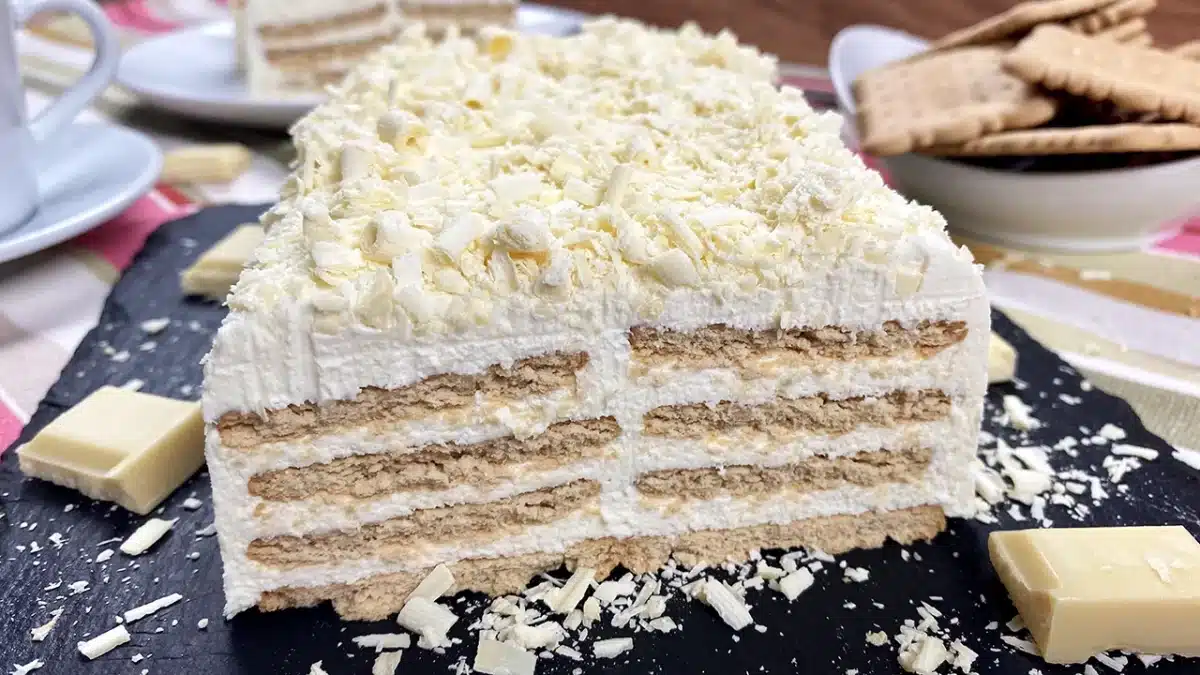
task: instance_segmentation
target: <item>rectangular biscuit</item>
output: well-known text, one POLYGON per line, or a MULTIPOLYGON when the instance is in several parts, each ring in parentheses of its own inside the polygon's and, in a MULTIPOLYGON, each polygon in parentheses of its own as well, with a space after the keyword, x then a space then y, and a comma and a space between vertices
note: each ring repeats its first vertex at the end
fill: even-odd
POLYGON ((1052 118, 1056 110, 1055 101, 1038 93, 1034 87, 1005 72, 1001 65, 1005 50, 997 47, 967 47, 930 54, 923 58, 889 65, 866 73, 855 82, 854 90, 859 109, 858 120, 862 146, 866 151, 879 155, 900 154, 932 145, 961 143, 992 132, 1037 126, 1052 118))
POLYGON ((947 156, 1022 156, 1171 151, 1200 149, 1200 126, 1176 123, 1156 124, 1130 123, 1073 128, 1053 128, 1010 131, 987 136, 955 146, 942 146, 931 148, 926 153, 947 156))
POLYGON ((1082 35, 1056 25, 1044 25, 1037 28, 1004 58, 1004 65, 1012 73, 1030 83, 1099 101, 1111 101, 1122 108, 1136 112, 1155 113, 1166 119, 1183 120, 1200 125, 1200 63, 1157 49, 1116 43, 1082 35))

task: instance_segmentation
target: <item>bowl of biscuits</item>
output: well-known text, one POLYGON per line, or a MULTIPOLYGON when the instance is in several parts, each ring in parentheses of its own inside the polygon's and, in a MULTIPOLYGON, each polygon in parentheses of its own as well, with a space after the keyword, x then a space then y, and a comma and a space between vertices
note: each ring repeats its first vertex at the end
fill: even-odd
POLYGON ((1141 247, 1200 211, 1200 40, 1169 48, 1156 45, 1145 21, 1156 0, 1038 0, 1017 5, 999 15, 931 41, 879 26, 853 26, 837 34, 830 52, 830 70, 841 110, 854 120, 862 150, 879 158, 892 184, 902 192, 943 212, 952 228, 976 238, 1024 248, 1075 251, 1106 251, 1141 247))

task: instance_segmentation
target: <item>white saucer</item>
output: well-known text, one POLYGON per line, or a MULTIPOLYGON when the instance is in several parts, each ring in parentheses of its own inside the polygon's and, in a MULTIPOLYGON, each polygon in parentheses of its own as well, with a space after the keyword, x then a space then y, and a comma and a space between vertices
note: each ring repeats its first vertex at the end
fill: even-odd
POLYGON ((151 188, 160 174, 162 157, 156 145, 142 134, 116 126, 90 123, 71 125, 45 143, 37 160, 38 183, 43 199, 42 205, 32 218, 13 231, 0 236, 0 264, 49 247, 82 233, 117 215, 151 188))
MULTIPOLYGON (((117 77, 120 84, 138 95, 144 102, 182 116, 203 120, 266 128, 285 129, 324 99, 320 95, 310 95, 288 98, 268 99, 252 97, 236 66, 233 21, 227 20, 174 31, 138 44, 123 55, 117 77)), ((557 35, 566 35, 576 30, 586 15, 576 12, 525 3, 518 10, 518 27, 522 32, 557 35)))

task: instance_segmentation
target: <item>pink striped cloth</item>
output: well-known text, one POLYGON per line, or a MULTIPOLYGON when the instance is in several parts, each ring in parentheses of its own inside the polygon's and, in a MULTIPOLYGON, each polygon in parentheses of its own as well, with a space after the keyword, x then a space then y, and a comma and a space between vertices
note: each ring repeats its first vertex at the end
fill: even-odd
MULTIPOLYGON (((162 224, 192 212, 197 207, 194 203, 175 189, 161 184, 138 200, 119 216, 61 246, 76 254, 91 255, 106 263, 119 273, 128 267, 150 234, 162 224)), ((5 394, 5 379, 0 375, 0 453, 13 443, 33 410, 28 404, 22 405, 5 394)), ((71 354, 65 348, 53 362, 35 363, 23 363, 20 367, 24 369, 50 369, 57 374, 71 354)), ((0 355, 0 373, 14 372, 4 366, 4 359, 0 355)), ((69 288, 51 289, 45 292, 70 292, 69 288)), ((0 275, 0 285, 7 281, 0 275)))

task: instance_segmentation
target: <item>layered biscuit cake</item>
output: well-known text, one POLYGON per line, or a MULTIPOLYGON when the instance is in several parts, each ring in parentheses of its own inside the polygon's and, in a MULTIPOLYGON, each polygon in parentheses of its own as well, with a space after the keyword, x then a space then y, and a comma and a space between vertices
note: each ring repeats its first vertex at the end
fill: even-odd
POLYGON ((239 63, 245 74, 250 91, 255 95, 272 96, 320 91, 326 85, 339 82, 349 69, 380 47, 394 40, 404 25, 421 23, 432 36, 455 30, 468 34, 490 25, 505 26, 515 22, 518 0, 230 0, 237 36, 239 63))
POLYGON ((396 611, 430 568, 445 562, 461 587, 496 593, 521 589, 533 575, 565 565, 652 571, 673 555, 685 563, 743 558, 759 548, 810 546, 834 552, 932 537, 973 505, 970 473, 985 386, 990 316, 979 270, 966 250, 953 246, 937 213, 894 194, 839 141, 839 116, 813 113, 797 89, 776 86, 775 62, 729 36, 653 30, 631 22, 601 19, 570 38, 518 36, 496 30, 434 44, 415 29, 373 55, 293 130, 299 157, 279 203, 262 218, 268 234, 228 300, 230 310, 206 363, 207 455, 224 566, 228 613, 332 602, 343 617, 375 619, 396 611))

